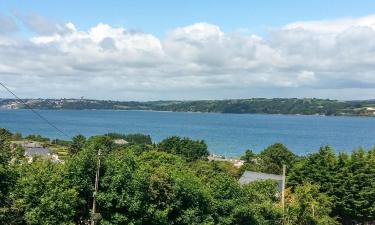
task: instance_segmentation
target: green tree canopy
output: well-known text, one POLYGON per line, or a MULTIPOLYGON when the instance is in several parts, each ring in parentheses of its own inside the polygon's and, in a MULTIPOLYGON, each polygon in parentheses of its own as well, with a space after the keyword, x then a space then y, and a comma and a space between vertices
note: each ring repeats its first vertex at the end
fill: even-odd
POLYGON ((69 152, 71 155, 76 154, 80 151, 81 151, 84 146, 86 142, 86 137, 80 134, 75 136, 72 139, 72 141, 69 147, 69 152))
POLYGON ((143 145, 150 145, 152 144, 152 140, 150 136, 151 135, 139 134, 141 133, 129 134, 110 133, 104 135, 109 137, 112 139, 123 139, 126 141, 127 141, 132 144, 143 145))
POLYGON ((172 136, 163 140, 158 144, 158 148, 162 151, 175 154, 180 155, 184 157, 188 160, 190 161, 200 159, 206 159, 209 154, 208 150, 207 145, 203 140, 192 140, 189 138, 181 138, 176 136, 172 136))
POLYGON ((75 207, 77 203, 77 191, 69 186, 68 182, 64 180, 62 175, 64 167, 63 165, 54 163, 48 160, 40 159, 30 164, 26 164, 21 167, 22 176, 18 180, 14 189, 11 194, 12 202, 12 209, 18 216, 17 221, 12 221, 16 224, 48 224, 74 224, 75 207))
POLYGON ((318 185, 313 185, 309 183, 304 183, 306 184, 296 186, 294 193, 289 193, 286 198, 286 209, 285 224, 290 225, 298 224, 301 225, 309 225, 313 224, 320 225, 333 225, 338 224, 336 220, 330 216, 332 204, 332 200, 325 193, 320 193, 318 185))
POLYGON ((287 165, 285 166, 290 169, 297 159, 297 156, 293 153, 281 143, 276 143, 274 144, 269 146, 265 149, 258 155, 259 157, 262 172, 277 174, 281 174, 283 165, 287 165))

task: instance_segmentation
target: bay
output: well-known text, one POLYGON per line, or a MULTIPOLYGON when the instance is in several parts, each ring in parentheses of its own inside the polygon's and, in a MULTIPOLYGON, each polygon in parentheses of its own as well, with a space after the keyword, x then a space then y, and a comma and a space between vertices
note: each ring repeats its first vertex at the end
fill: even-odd
MULTIPOLYGON (((247 149, 252 149, 257 152, 269 145, 276 142, 280 142, 284 144, 296 154, 303 155, 317 151, 321 145, 330 145, 338 151, 350 151, 355 148, 362 147, 367 149, 375 145, 375 117, 337 117, 315 116, 285 115, 233 114, 169 112, 101 110, 36 110, 42 115, 70 136, 81 134, 88 136, 111 132, 128 133, 142 133, 151 135, 153 141, 157 142, 169 136, 175 135, 206 140, 211 153, 233 156, 239 156, 247 149)), ((19 132, 25 135, 32 134, 40 134, 47 137, 65 139, 54 129, 29 110, 0 110, 0 127, 6 128, 13 132, 19 132)))

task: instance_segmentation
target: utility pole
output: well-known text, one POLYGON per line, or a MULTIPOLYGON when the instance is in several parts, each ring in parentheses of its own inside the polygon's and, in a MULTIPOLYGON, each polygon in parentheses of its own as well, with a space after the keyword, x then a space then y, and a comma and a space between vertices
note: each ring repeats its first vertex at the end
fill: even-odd
POLYGON ((99 184, 100 168, 100 161, 101 151, 99 148, 98 153, 97 167, 96 172, 95 185, 95 189, 93 195, 92 215, 91 220, 91 225, 95 225, 97 219, 96 216, 96 195, 98 191, 99 184))
POLYGON ((312 216, 315 217, 315 211, 314 204, 312 204, 312 216))
POLYGON ((285 225, 285 191, 286 175, 286 165, 283 165, 282 182, 282 191, 281 195, 282 193, 281 200, 282 207, 283 217, 283 222, 285 225))

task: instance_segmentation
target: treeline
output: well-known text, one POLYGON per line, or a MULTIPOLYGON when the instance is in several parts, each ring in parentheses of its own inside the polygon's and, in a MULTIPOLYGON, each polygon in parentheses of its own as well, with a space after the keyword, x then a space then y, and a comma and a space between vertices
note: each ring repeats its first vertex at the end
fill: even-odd
MULTIPOLYGON (((351 154, 345 153, 336 154, 333 149, 328 146, 321 147, 317 153, 310 154, 304 157, 296 156, 281 144, 274 144, 265 149, 259 154, 254 154, 251 150, 247 150, 242 158, 246 161, 241 170, 243 171, 247 170, 274 173, 281 171, 282 165, 287 165, 288 169, 287 183, 291 190, 306 182, 317 185, 319 193, 324 193, 329 199, 329 203, 332 210, 330 214, 332 218, 337 218, 340 223, 345 224, 373 224, 375 221, 375 148, 368 151, 361 149, 354 150, 351 154)), ((312 201, 310 207, 315 206, 312 201)))
POLYGON ((190 101, 181 102, 154 107, 158 110, 186 112, 209 112, 255 114, 291 114, 312 115, 316 114, 321 115, 370 115, 366 108, 366 107, 374 105, 375 101, 340 101, 324 99, 301 99, 293 98, 289 99, 281 98, 268 99, 262 98, 257 98, 253 99, 245 99, 223 100, 190 101))
POLYGON ((152 143, 147 135, 133 135, 111 134, 89 137, 77 135, 67 144, 70 149, 74 149, 64 163, 57 163, 42 157, 36 157, 29 163, 18 149, 11 148, 10 140, 21 137, 3 129, 0 132, 0 224, 88 224, 93 216, 97 219, 97 224, 133 224, 162 225, 166 224, 243 225, 253 224, 266 225, 284 224, 291 225, 321 225, 363 223, 373 221, 375 214, 374 208, 375 184, 375 149, 366 152, 362 150, 354 151, 352 155, 342 154, 336 155, 331 148, 325 147, 318 152, 304 157, 297 156, 281 144, 273 144, 258 154, 248 150, 242 157, 245 163, 240 169, 227 162, 206 160, 209 154, 205 141, 176 137, 170 137, 158 143, 152 143), (284 212, 281 204, 276 183, 269 181, 255 182, 241 186, 237 180, 244 170, 252 170, 279 174, 283 164, 288 165, 288 182, 284 212), (100 170, 99 191, 95 196, 98 214, 92 215, 91 210, 93 202, 95 177, 99 148, 102 153, 100 170), (124 144, 115 144, 114 139, 137 136, 137 140, 124 144))
MULTIPOLYGON (((230 113, 265 114, 293 114, 312 115, 316 114, 321 115, 355 115, 374 116, 375 108, 375 100, 359 101, 341 101, 324 99, 306 98, 302 99, 292 98, 275 98, 271 99, 259 98, 251 99, 215 100, 191 101, 168 101, 132 102, 110 101, 100 100, 70 99, 46 99, 26 100, 26 102, 34 108, 41 109, 101 109, 105 110, 110 109, 115 110, 119 109, 126 110, 151 110, 164 111, 187 112, 207 112, 230 113)), ((0 101, 0 107, 6 107, 17 101, 8 99, 0 101)), ((26 108, 21 104, 16 104, 18 108, 26 108)))

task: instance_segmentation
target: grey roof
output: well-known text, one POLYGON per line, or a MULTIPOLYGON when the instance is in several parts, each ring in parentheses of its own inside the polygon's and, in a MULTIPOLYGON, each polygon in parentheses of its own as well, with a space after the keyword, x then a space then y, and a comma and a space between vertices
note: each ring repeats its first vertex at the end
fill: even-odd
POLYGON ((281 191, 282 188, 283 176, 281 175, 270 174, 257 172, 247 171, 246 170, 239 180, 240 184, 245 185, 243 184, 247 184, 251 182, 263 180, 273 180, 277 182, 279 190, 281 191))
POLYGON ((19 145, 24 148, 40 148, 43 146, 40 143, 31 141, 24 140, 22 141, 12 141, 12 143, 19 145))
POLYGON ((49 156, 50 154, 50 153, 49 149, 43 148, 26 148, 25 151, 25 156, 31 157, 36 155, 49 156))

